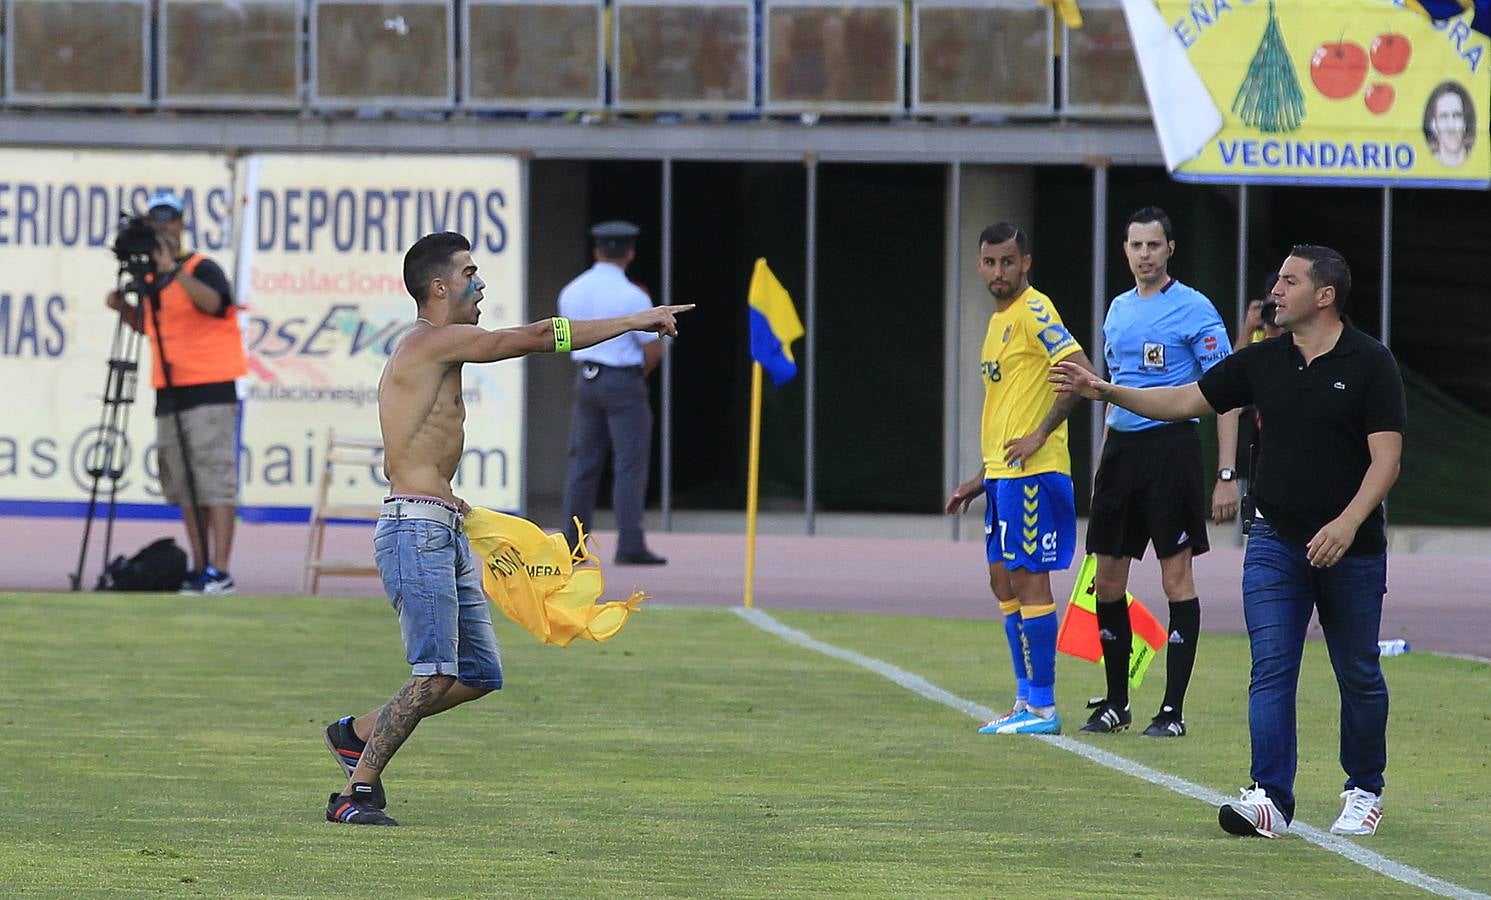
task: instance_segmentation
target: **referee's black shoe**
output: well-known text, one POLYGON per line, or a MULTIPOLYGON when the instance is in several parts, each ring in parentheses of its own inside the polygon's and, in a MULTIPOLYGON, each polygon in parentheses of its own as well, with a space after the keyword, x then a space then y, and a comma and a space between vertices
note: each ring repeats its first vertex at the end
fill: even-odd
POLYGON ((1180 737, 1186 735, 1186 727, 1183 719, 1178 711, 1169 706, 1164 706, 1161 710, 1152 720, 1150 724, 1143 732, 1143 736, 1154 737, 1180 737))
POLYGON ((1088 705, 1095 710, 1087 722, 1078 730, 1083 733, 1114 733, 1127 730, 1133 721, 1128 705, 1121 707, 1104 699, 1088 705))

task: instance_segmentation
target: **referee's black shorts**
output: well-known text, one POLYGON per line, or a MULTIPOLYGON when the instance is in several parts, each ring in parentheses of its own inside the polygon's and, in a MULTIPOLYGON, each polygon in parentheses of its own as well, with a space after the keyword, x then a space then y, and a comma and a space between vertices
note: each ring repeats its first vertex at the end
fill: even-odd
POLYGON ((1195 423, 1172 423, 1132 433, 1109 429, 1096 474, 1086 544, 1087 553, 1143 559, 1147 545, 1152 543, 1159 558, 1167 558, 1189 547, 1195 556, 1209 551, 1206 527, 1209 509, 1205 497, 1201 446, 1195 423))

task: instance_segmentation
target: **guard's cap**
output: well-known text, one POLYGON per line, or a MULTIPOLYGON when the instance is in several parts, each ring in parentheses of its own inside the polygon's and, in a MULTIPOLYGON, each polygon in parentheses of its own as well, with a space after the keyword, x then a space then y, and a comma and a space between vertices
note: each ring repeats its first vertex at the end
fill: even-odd
POLYGON ((168 189, 162 189, 157 191, 151 196, 148 207, 148 214, 150 218, 158 220, 171 220, 182 216, 184 207, 183 201, 176 193, 168 189))
POLYGON ((614 220, 596 224, 590 229, 590 233, 599 249, 608 253, 623 252, 631 246, 640 233, 638 226, 626 221, 614 220))

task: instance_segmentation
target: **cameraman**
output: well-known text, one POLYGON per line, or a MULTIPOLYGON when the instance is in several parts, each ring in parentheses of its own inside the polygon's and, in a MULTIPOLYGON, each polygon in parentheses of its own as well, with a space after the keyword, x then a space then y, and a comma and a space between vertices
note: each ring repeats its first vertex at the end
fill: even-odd
POLYGON ((247 374, 246 358, 230 285, 221 267, 203 255, 183 248, 183 202, 173 191, 161 190, 152 196, 146 217, 156 233, 157 245, 151 255, 155 272, 146 276, 143 303, 129 305, 116 290, 107 295, 107 305, 122 314, 130 326, 150 338, 153 359, 152 383, 156 391, 157 450, 163 496, 182 510, 194 565, 180 591, 184 594, 228 594, 236 588, 229 569, 238 494, 237 452, 240 409, 235 380, 247 374))

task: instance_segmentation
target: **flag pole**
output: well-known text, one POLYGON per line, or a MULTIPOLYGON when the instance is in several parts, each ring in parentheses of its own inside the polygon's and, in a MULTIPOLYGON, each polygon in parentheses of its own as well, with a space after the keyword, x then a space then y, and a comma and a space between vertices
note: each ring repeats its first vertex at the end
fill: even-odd
POLYGON ((758 361, 752 365, 747 499, 745 580, 743 601, 745 608, 752 608, 753 604, 759 477, 760 429, 762 397, 762 367, 758 361))

